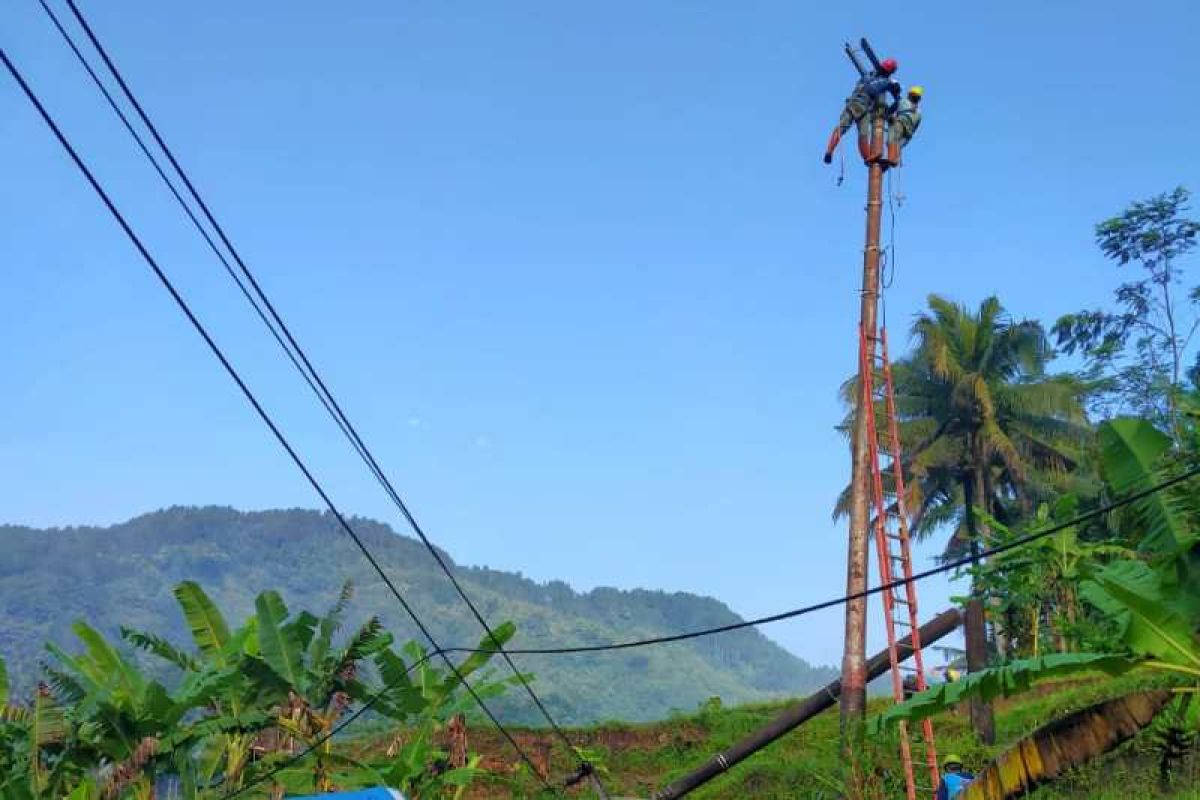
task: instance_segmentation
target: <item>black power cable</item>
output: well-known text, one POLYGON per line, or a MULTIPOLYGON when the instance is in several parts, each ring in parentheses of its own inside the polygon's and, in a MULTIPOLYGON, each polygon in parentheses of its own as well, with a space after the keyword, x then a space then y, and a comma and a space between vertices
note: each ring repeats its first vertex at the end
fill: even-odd
POLYGON ((495 633, 411 512, 273 305, 149 117, 73 0, 66 1, 76 19, 138 115, 239 267, 242 273, 278 327, 279 331, 267 320, 261 308, 250 295, 166 176, 74 43, 70 35, 61 25, 44 0, 38 0, 61 34, 160 175, 232 277, 319 400, 441 569, 480 626, 498 644, 498 650, 535 705, 571 754, 575 756, 575 749, 526 678, 495 637, 495 633), (290 349, 280 337, 280 331, 286 339, 290 349))
MULTIPOLYGON (((220 796, 219 800, 231 800, 268 781, 301 761, 337 735, 340 731, 356 721, 374 706, 377 701, 398 684, 389 684, 373 695, 358 709, 324 734, 313 741, 298 753, 290 757, 277 766, 238 789, 220 796)), ((455 647, 444 650, 438 650, 428 653, 408 666, 403 674, 406 677, 433 658, 455 651, 455 647)))
MULTIPOLYGON (((515 650, 508 651, 519 654, 557 655, 618 650, 681 641, 753 627, 801 616, 894 588, 969 565, 979 557, 988 557, 1018 548, 1050 535, 1099 517, 1200 475, 1200 466, 1169 479, 1066 521, 981 552, 978 556, 972 555, 914 574, 911 579, 903 579, 884 584, 853 595, 845 596, 790 611, 728 625, 669 636, 613 644, 582 647, 515 650)), ((364 714, 390 687, 386 687, 366 701, 364 706, 334 728, 325 736, 269 774, 276 774, 301 760, 364 714)), ((570 787, 586 776, 589 769, 587 762, 582 762, 576 774, 568 778, 564 786, 570 787)), ((445 649, 445 653, 496 653, 492 650, 454 647, 445 649)), ((409 670, 413 669, 423 662, 416 662, 409 670)), ((221 798, 227 800, 240 792, 221 798)), ((431 652, 423 661, 433 656, 431 652)))
MULTIPOLYGON (((858 592, 772 615, 694 631, 611 644, 550 648, 510 649, 510 653, 520 655, 562 655, 622 650, 683 641, 754 627, 795 618, 888 591, 940 574, 970 566, 978 560, 1010 551, 1069 528, 1097 518, 1200 475, 1200 466, 1188 469, 1178 475, 1082 514, 1068 521, 1017 538, 1009 542, 914 573, 910 578, 902 578, 858 592)), ((498 651, 476 648, 465 648, 468 652, 489 653, 498 651)))
MULTIPOLYGON (((432 653, 420 662, 421 663, 436 655, 441 656, 445 659, 446 654, 455 652, 464 653, 503 654, 555 655, 610 651, 683 641, 753 627, 793 618, 846 603, 851 600, 862 598, 903 586, 910 582, 915 582, 939 574, 955 570, 965 566, 969 566, 980 558, 988 557, 1021 547, 1034 541, 1053 534, 1065 529, 1091 520, 1120 508, 1134 502, 1183 482, 1200 474, 1200 467, 1188 470, 1181 474, 1158 484, 1137 492, 1120 500, 1114 501, 1106 505, 1080 515, 1069 521, 1055 525, 1050 528, 1035 532, 1019 538, 1005 544, 985 550, 976 555, 972 555, 944 563, 936 567, 913 574, 912 578, 904 579, 900 579, 856 593, 836 598, 808 606, 772 615, 739 622, 728 625, 704 629, 683 633, 632 641, 602 645, 581 646, 573 647, 551 648, 536 648, 520 649, 516 648, 504 649, 469 648, 459 647, 441 649, 437 649, 432 653)), ((144 257, 148 260, 152 267, 192 322, 197 329, 223 364, 257 410, 271 428, 273 432, 303 472, 310 482, 326 502, 342 524, 356 541, 360 543, 357 537, 337 511, 332 505, 310 474, 291 449, 270 420, 266 415, 232 368, 225 359, 223 355, 212 341, 184 303, 181 298, 170 284, 149 255, 142 246, 140 242, 128 227, 124 220, 87 169, 79 159, 72 148, 59 131, 57 127, 25 83, 15 68, 4 53, 0 50, 0 56, 23 89, 42 115, 43 117, 59 139, 60 143, 64 146, 96 190, 114 215, 125 231, 134 242, 144 257)), ((212 224, 216 227, 223 240, 237 259, 237 255, 219 227, 198 196, 185 175, 180 170, 180 174, 188 185, 188 187, 202 207, 212 224)), ((142 147, 143 151, 157 167, 157 164, 147 151, 140 139, 130 126, 128 121, 120 111, 109 94, 105 91, 105 96, 126 125, 142 147)), ((270 306, 269 302, 255 281, 254 283, 256 291, 268 305, 271 309, 272 315, 278 320, 280 325, 283 325, 282 321, 270 306)), ((189 211, 189 215, 210 244, 221 258, 221 254, 216 249, 210 238, 205 233, 199 223, 189 211)), ((350 722, 359 717, 366 709, 362 709, 329 734, 330 737, 350 722)), ((55 22, 61 33, 70 41, 69 37, 59 24, 52 13, 45 5, 44 0, 39 0, 48 13, 55 22)), ((178 166, 162 141, 158 139, 159 143, 172 161, 178 171, 178 166)), ((103 86, 92 70, 88 66, 88 72, 101 88, 104 92, 103 86)), ((249 273, 247 268, 239 260, 239 265, 246 274, 249 279, 253 282, 253 277, 249 273)), ((87 67, 86 61, 72 43, 72 49, 84 64, 87 67)), ((187 211, 188 210, 186 205, 178 193, 172 187, 173 193, 187 211)), ((168 185, 171 186, 170 182, 159 168, 159 174, 168 185)), ((285 327, 285 334, 291 342, 299 349, 285 327)), ((268 326, 274 333, 274 329, 270 324, 262 315, 260 310, 260 316, 268 326)), ((93 42, 103 56, 103 51, 100 47, 98 42, 93 38, 93 42)), ((369 706, 378 699, 378 694, 367 702, 369 706)), ((143 113, 143 119, 153 131, 153 127, 143 113)), ((301 357, 311 370, 311 366, 301 351, 301 357)), ((439 556, 437 556, 436 549, 430 545, 439 562, 444 564, 439 556)), ((364 553, 374 566, 375 562, 369 553, 364 553)), ((67 1, 78 14, 78 10, 74 6, 73 0, 67 0, 67 1)), ((381 572, 381 575, 391 588, 391 582, 381 572)), ((249 297, 248 293, 243 287, 243 293, 247 294, 247 298, 253 304, 253 299, 249 297)), ((352 438, 356 441, 361 441, 356 434, 352 434, 352 438)), ((370 457, 369 452, 365 455, 374 465, 374 459, 370 457)), ((341 415, 339 407, 337 416, 344 419, 344 415, 341 415)), ((123 81, 121 81, 123 87, 128 93, 128 90, 123 81)), ((314 376, 320 384, 320 377, 316 376, 314 370, 314 376)), ((136 102, 130 94, 131 101, 137 106, 136 102)), ((231 275, 235 281, 238 281, 236 275, 231 275)), ((80 18, 81 23, 86 27, 86 23, 80 18)), ((227 268, 231 270, 222 257, 222 262, 226 264, 227 268)), ((112 66, 110 61, 109 66, 115 71, 115 67, 112 66)), ((322 393, 318 392, 318 397, 323 397, 322 393)), ((398 599, 404 604, 403 599, 398 596, 398 599)), ((414 525, 416 527, 415 520, 410 520, 414 525)), ((372 471, 378 471, 377 465, 372 471)), ((311 380, 309 380, 309 386, 313 385, 311 380)), ((138 107, 139 113, 142 113, 140 107, 138 107)), ((276 335, 277 341, 279 341, 278 333, 276 335)), ((431 643, 434 643, 436 648, 436 644, 431 638, 431 643)), ((293 364, 297 363, 293 357, 293 364)), ((308 381, 307 375, 302 372, 308 381)), ((321 383, 322 390, 325 384, 321 383)), ((87 32, 91 35, 90 28, 87 32)), ((452 574, 450 580, 454 580, 452 574)), ((486 712, 486 706, 482 706, 486 712)), ((119 73, 117 77, 120 82, 119 73)), ((329 399, 333 400, 331 394, 329 399)), ((408 511, 404 508, 406 515, 408 511)), ((239 280, 238 285, 242 286, 239 280)), ((155 131, 156 140, 158 138, 155 131)), ((406 610, 409 610, 406 605, 405 603, 406 610)), ((255 304, 256 309, 259 307, 255 304)), ((108 60, 105 55, 105 60, 108 60)), ((420 625, 419 621, 415 620, 420 625)), ((336 402, 334 406, 336 409, 336 402)), ((327 411, 329 407, 327 404, 327 411)))
MULTIPOLYGON (((250 389, 150 253, 53 119, 4 50, 0 47, 0 59, 80 171, 180 309, 268 428, 344 530, 350 537, 421 632, 479 706, 532 770, 538 774, 533 762, 485 703, 434 639, 432 633, 408 603, 359 536, 335 505, 332 500, 250 389)), ((547 788, 555 788, 543 779, 547 788)))
POLYGON ((45 0, 37 0, 59 33, 133 139, 197 231, 207 244, 258 316, 320 401, 328 407, 328 403, 298 361, 295 356, 255 300, 224 254, 192 210, 118 104, 45 0))

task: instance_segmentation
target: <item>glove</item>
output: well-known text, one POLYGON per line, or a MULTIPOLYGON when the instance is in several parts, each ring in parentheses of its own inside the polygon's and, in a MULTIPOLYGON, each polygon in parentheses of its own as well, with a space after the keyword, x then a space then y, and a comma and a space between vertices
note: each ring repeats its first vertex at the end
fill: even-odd
POLYGON ((823 162, 826 164, 830 164, 832 160, 832 153, 826 152, 823 157, 823 162))

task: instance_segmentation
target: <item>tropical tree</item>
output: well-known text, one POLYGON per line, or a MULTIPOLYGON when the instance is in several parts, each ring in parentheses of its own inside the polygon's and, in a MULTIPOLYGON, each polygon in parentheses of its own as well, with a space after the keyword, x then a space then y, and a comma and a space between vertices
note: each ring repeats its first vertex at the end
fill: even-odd
POLYGON ((1010 319, 996 297, 986 298, 975 312, 935 295, 929 298, 930 312, 919 316, 912 327, 917 349, 894 368, 897 409, 913 491, 911 502, 917 535, 926 534, 951 511, 957 515, 959 539, 979 543, 979 524, 973 512, 976 508, 1000 519, 1033 513, 1037 501, 1055 490, 1084 459, 1090 432, 1081 403, 1087 388, 1071 377, 1045 373, 1053 354, 1045 332, 1037 321, 1010 319), (939 506, 947 506, 939 519, 939 506))
POLYGON ((45 680, 27 705, 9 702, 6 671, 0 659, 0 796, 3 800, 153 798, 158 779, 171 778, 189 800, 218 797, 254 785, 281 797, 284 790, 328 791, 334 786, 376 785, 389 779, 415 797, 457 796, 479 774, 478 758, 464 757, 457 768, 448 768, 436 737, 451 717, 468 710, 461 679, 472 674, 475 694, 492 698, 515 679, 496 681, 478 673, 516 629, 508 622, 489 638, 449 675, 429 664, 430 656, 411 642, 399 652, 374 616, 337 643, 352 588, 345 586, 331 610, 320 618, 307 611, 292 614, 276 591, 260 593, 252 616, 234 631, 200 586, 186 581, 174 589, 191 633, 194 650, 184 649, 153 633, 121 628, 122 639, 160 660, 174 674, 162 681, 148 677, 128 655, 83 621, 73 627, 82 647, 75 654, 50 643, 45 680), (355 704, 393 721, 400 746, 386 758, 363 761, 334 746, 333 731, 355 704))
MULTIPOLYGON (((1079 582, 1091 571, 1108 560, 1133 558, 1136 552, 1125 545, 1109 540, 1093 541, 1081 538, 1079 525, 1066 525, 1052 534, 1035 540, 1026 546, 1001 553, 975 571, 974 577, 983 592, 991 598, 1015 655, 1038 657, 1041 653, 1041 640, 1047 632, 1052 636, 1055 650, 1062 654, 1075 648, 1082 634, 1092 626, 1084 617, 1079 596, 1079 582)), ((1063 495, 1053 508, 1043 502, 1030 528, 1055 526, 1076 519, 1081 511, 1078 496, 1063 495)), ((1025 528, 1013 530, 990 517, 986 521, 994 545, 1005 545, 1025 535, 1025 528)))
MULTIPOLYGON (((1166 677, 1184 700, 1200 691, 1200 486, 1194 478, 1141 496, 1120 514, 1117 525, 1129 528, 1127 537, 1137 541, 1137 557, 1109 560, 1084 559, 1076 565, 1081 580, 1080 596, 1118 627, 1113 652, 1056 654, 1014 662, 936 687, 886 711, 874 724, 919 719, 969 698, 984 700, 1026 692, 1039 679, 1101 670, 1113 675, 1138 671, 1166 677)), ((1087 745, 1071 755, 1072 763, 1097 755, 1146 724, 1171 697, 1169 693, 1132 694, 1094 707, 1085 714, 1058 721, 1009 752, 988 772, 994 779, 981 797, 1007 797, 1053 775, 1041 767, 1018 776, 1016 765, 1049 746, 1060 754, 1067 752, 1055 738, 1065 736, 1087 745), (1131 714, 1132 703, 1146 713, 1131 714), (1115 739, 1113 731, 1125 731, 1115 739)), ((1127 418, 1104 423, 1099 430, 1104 476, 1113 495, 1151 490, 1178 475, 1177 454, 1172 439, 1147 421, 1127 418)))
POLYGON ((148 652, 181 671, 183 675, 181 693, 192 696, 206 711, 202 719, 193 723, 197 736, 204 740, 197 771, 198 779, 205 786, 220 777, 220 783, 231 788, 240 788, 250 755, 251 744, 269 719, 271 706, 279 701, 279 689, 270 672, 258 657, 258 618, 253 616, 232 633, 223 615, 200 586, 193 581, 185 581, 174 587, 174 594, 188 626, 195 649, 189 652, 150 632, 121 628, 121 635, 127 642, 148 652), (215 687, 216 691, 206 692, 207 687, 215 687))
POLYGON ((51 642, 46 645, 54 660, 45 666, 49 684, 38 692, 39 699, 64 705, 64 717, 72 738, 71 747, 76 757, 87 756, 111 766, 103 791, 114 795, 127 789, 139 800, 153 797, 153 781, 158 770, 174 766, 179 756, 188 754, 192 741, 179 733, 184 716, 192 709, 207 702, 219 688, 212 684, 174 696, 161 681, 148 678, 128 657, 82 620, 71 626, 84 649, 72 655, 51 642))
MULTIPOLYGON (((977 550, 989 534, 976 511, 1004 520, 1021 513, 1032 515, 1039 501, 1056 489, 1083 460, 1090 433, 1082 403, 1086 387, 1074 378, 1045 373, 1054 352, 1039 322, 1010 319, 996 297, 986 298, 975 311, 936 295, 929 296, 929 312, 919 315, 911 329, 917 345, 912 354, 893 365, 895 404, 901 434, 911 528, 918 537, 950 528, 949 552, 965 545, 977 550)), ((970 669, 984 668, 986 627, 980 609, 968 607, 966 631, 970 669)), ((990 709, 978 704, 973 712, 981 738, 992 739, 990 709)), ((848 510, 848 489, 835 508, 835 518, 848 510)), ((853 380, 843 389, 846 400, 856 397, 857 388, 853 380)))
POLYGON ((356 696, 366 698, 372 691, 358 679, 360 664, 392 643, 392 635, 384 631, 378 617, 371 617, 339 648, 333 648, 333 637, 341 625, 343 613, 351 595, 351 587, 346 584, 335 606, 321 620, 304 611, 289 620, 289 611, 277 592, 265 592, 256 599, 256 618, 265 684, 274 688, 269 694, 279 703, 274 709, 273 746, 290 752, 298 744, 312 750, 315 763, 309 767, 315 791, 328 791, 331 787, 332 768, 348 762, 333 752, 331 733, 356 696))
POLYGON ((39 684, 31 703, 27 706, 10 701, 6 664, 0 658, 0 797, 9 798, 37 797, 42 792, 49 794, 60 791, 74 776, 74 765, 64 755, 68 734, 67 721, 62 709, 54 700, 45 684, 39 684))
MULTIPOLYGON (((375 654, 374 661, 384 685, 373 706, 397 726, 388 750, 389 762, 372 765, 388 784, 415 798, 432 796, 440 786, 464 787, 480 773, 478 757, 471 757, 461 764, 451 764, 450 754, 438 744, 437 737, 451 719, 464 717, 471 709, 474 699, 461 691, 462 682, 486 666, 492 653, 473 653, 458 666, 456 672, 442 671, 431 663, 431 654, 414 642, 409 642, 400 653, 389 647, 375 654), (428 764, 438 765, 431 771, 428 764)), ((483 699, 497 696, 520 680, 515 676, 496 681, 485 675, 473 684, 474 694, 483 699)), ((515 626, 510 621, 496 628, 493 636, 485 636, 476 649, 490 651, 499 650, 516 632, 515 626)))
POLYGON ((1064 351, 1084 355, 1088 377, 1104 380, 1095 398, 1102 409, 1136 413, 1179 435, 1182 422, 1178 404, 1186 371, 1195 385, 1200 377, 1200 362, 1187 363, 1200 322, 1200 286, 1185 286, 1180 261, 1200 242, 1200 221, 1188 217, 1190 193, 1181 186, 1171 192, 1133 203, 1119 215, 1096 225, 1095 238, 1104 255, 1121 267, 1134 262, 1142 268, 1142 278, 1121 284, 1114 293, 1117 310, 1086 310, 1062 316, 1052 329, 1064 351))
POLYGON ((218 685, 220 692, 209 698, 205 716, 191 727, 210 733, 200 779, 207 784, 219 773, 222 785, 236 788, 259 773, 266 772, 300 746, 321 742, 314 752, 313 788, 320 791, 329 788, 329 762, 336 761, 328 735, 350 704, 352 694, 362 696, 370 693, 358 680, 358 665, 393 641, 376 616, 368 619, 342 646, 333 646, 353 591, 346 583, 333 607, 321 619, 306 611, 292 616, 282 598, 274 590, 261 593, 255 601, 256 613, 232 635, 220 611, 197 583, 184 581, 174 591, 197 648, 190 654, 149 633, 123 629, 123 637, 185 672, 184 691, 218 685))

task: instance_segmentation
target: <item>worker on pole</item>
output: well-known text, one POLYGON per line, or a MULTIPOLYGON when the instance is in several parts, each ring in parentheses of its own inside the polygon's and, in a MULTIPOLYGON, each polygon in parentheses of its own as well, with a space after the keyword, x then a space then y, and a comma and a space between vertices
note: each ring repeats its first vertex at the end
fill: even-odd
POLYGON ((873 120, 878 113, 890 118, 897 108, 900 98, 900 84, 890 77, 899 69, 896 60, 889 58, 880 62, 878 69, 863 75, 856 84, 851 95, 847 100, 836 127, 830 137, 823 159, 826 164, 830 163, 841 138, 852 125, 857 125, 859 152, 865 163, 879 157, 883 153, 872 153, 870 143, 873 120), (884 95, 892 95, 890 105, 884 106, 884 95))
POLYGON ((904 99, 900 100, 891 118, 888 136, 888 148, 887 161, 889 166, 899 166, 901 159, 901 152, 915 134, 921 122, 920 104, 923 96, 923 87, 911 85, 904 99))

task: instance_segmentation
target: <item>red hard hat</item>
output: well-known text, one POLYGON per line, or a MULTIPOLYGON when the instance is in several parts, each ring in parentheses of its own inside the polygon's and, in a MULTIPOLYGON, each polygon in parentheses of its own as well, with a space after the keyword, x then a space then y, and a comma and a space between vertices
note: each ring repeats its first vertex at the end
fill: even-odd
POLYGON ((898 68, 898 64, 896 60, 891 58, 887 58, 882 61, 880 66, 885 74, 890 74, 895 72, 898 68))

